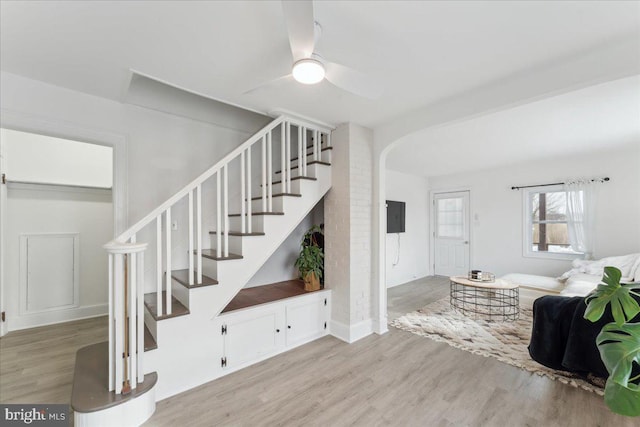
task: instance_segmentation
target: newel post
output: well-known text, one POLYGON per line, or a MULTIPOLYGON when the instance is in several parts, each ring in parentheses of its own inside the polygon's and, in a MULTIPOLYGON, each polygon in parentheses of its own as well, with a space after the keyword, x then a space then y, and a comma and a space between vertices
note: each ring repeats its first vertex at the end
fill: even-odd
POLYGON ((109 273, 108 293, 109 297, 109 322, 108 326, 109 336, 109 390, 119 394, 126 394, 135 389, 138 382, 142 382, 144 378, 143 364, 144 346, 144 314, 143 310, 144 288, 144 252, 147 247, 147 243, 135 243, 135 236, 133 236, 130 243, 113 241, 103 246, 107 250, 109 259, 108 263, 109 273))

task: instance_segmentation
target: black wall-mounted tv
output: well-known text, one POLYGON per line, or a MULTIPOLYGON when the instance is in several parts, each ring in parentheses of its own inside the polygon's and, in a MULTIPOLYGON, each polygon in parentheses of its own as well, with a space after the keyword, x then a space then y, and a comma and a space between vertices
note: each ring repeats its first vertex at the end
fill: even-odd
POLYGON ((387 233, 396 233, 405 232, 405 202, 394 201, 386 200, 387 212, 387 233))

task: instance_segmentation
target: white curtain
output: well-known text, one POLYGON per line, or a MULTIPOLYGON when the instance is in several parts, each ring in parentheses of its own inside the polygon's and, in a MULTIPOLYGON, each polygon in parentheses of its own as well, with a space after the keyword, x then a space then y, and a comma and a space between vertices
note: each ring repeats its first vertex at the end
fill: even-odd
POLYGON ((564 186, 567 198, 567 216, 569 241, 573 250, 584 253, 584 259, 593 259, 595 226, 595 208, 597 184, 598 180, 593 180, 580 179, 567 181, 564 186))

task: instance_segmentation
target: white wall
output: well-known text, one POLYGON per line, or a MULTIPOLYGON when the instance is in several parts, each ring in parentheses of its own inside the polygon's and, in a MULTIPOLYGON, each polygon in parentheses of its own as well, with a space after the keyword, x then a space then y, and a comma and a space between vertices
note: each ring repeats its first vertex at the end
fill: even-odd
POLYGON ((640 141, 615 150, 582 154, 576 153, 573 157, 557 158, 467 173, 429 178, 429 186, 432 191, 467 188, 471 190, 471 211, 472 215, 471 234, 471 267, 494 272, 498 275, 514 272, 556 276, 570 268, 570 261, 523 257, 523 192, 511 190, 510 186, 558 182, 574 177, 610 177, 612 181, 600 185, 597 209, 596 245, 594 254, 596 258, 640 252, 640 141))
MULTIPOLYGON (((235 107, 226 107, 225 120, 212 119, 204 122, 201 117, 193 119, 155 110, 161 108, 160 101, 170 99, 166 92, 161 93, 158 100, 148 100, 154 109, 125 104, 29 79, 2 71, 0 82, 2 89, 1 108, 6 111, 28 114, 50 122, 60 122, 83 128, 125 136, 127 141, 127 192, 129 225, 133 224, 219 160, 271 120, 267 117, 235 107)), ((186 241, 186 203, 182 203, 171 218, 178 221, 178 230, 171 233, 175 244, 173 252, 174 268, 185 268, 187 260, 186 241)), ((155 272, 155 242, 153 226, 144 232, 139 233, 138 241, 150 243, 145 264, 147 272, 155 272)), ((209 215, 204 219, 203 244, 208 247, 210 240, 209 231, 214 229, 215 215, 209 215)), ((204 207, 216 197, 211 184, 203 186, 204 207)), ((233 201, 233 188, 238 182, 230 169, 230 196, 233 201)), ((153 280, 147 280, 148 291, 153 290, 153 280)), ((190 101, 181 96, 180 102, 182 106, 190 101)), ((187 114, 190 108, 182 108, 179 114, 187 114)), ((153 96, 152 92, 147 91, 144 96, 153 96)), ((199 99, 193 103, 200 105, 203 99, 199 99)), ((280 280, 288 280, 285 272, 280 280)), ((137 93, 136 102, 141 102, 137 93)))
POLYGON ((300 251, 300 246, 305 233, 314 225, 319 225, 323 223, 323 213, 322 202, 320 202, 301 222, 296 228, 285 240, 276 251, 260 269, 249 281, 245 287, 252 287, 275 283, 286 280, 294 279, 299 277, 298 269, 294 265, 300 251))
POLYGON ((13 330, 107 313, 107 261, 102 245, 111 238, 113 227, 113 214, 111 196, 111 190, 90 190, 67 187, 58 187, 11 184, 8 191, 5 247, 7 251, 5 264, 7 285, 5 289, 9 330, 13 330), (20 235, 24 233, 79 233, 79 264, 80 268, 79 285, 79 307, 19 317, 18 309, 19 305, 20 235))
POLYGON ((5 151, 7 166, 7 178, 12 181, 58 184, 65 184, 106 188, 111 188, 113 180, 113 149, 109 147, 72 141, 64 139, 7 129, 0 129, 0 137, 5 145, 5 151))
POLYGON ((236 122, 233 129, 197 120, 190 119, 118 102, 70 90, 8 73, 2 72, 0 81, 2 88, 1 108, 34 115, 47 120, 73 124, 78 126, 126 136, 128 161, 128 198, 129 224, 134 223, 173 194, 262 127, 270 119, 251 112, 237 113, 244 117, 236 122))
POLYGON ((424 177, 386 170, 386 200, 406 202, 405 233, 398 233, 386 234, 386 282, 388 288, 402 284, 428 275, 430 271, 429 266, 429 208, 428 204, 429 196, 428 180, 424 177))

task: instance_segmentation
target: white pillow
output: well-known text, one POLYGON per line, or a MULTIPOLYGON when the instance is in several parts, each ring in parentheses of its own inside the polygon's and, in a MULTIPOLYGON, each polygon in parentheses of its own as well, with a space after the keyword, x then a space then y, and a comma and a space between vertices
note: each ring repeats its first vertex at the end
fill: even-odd
POLYGON ((618 268, 621 272, 622 276, 626 278, 632 277, 632 268, 634 268, 640 254, 630 254, 622 256, 604 258, 594 263, 588 265, 585 272, 588 274, 598 275, 602 276, 604 272, 604 267, 611 266, 618 268))
POLYGON ((594 261, 575 259, 572 263, 573 268, 559 277, 558 280, 564 281, 573 276, 583 273, 602 277, 604 273, 604 267, 608 266, 612 266, 620 269, 624 281, 635 276, 640 276, 640 257, 639 253, 621 256, 609 257, 594 261), (636 272, 634 274, 634 268, 636 272))
POLYGON ((574 259, 572 262, 572 269, 564 273, 560 277, 556 278, 561 281, 565 281, 571 277, 578 274, 587 273, 587 268, 592 264, 596 263, 597 261, 578 259, 574 259))

